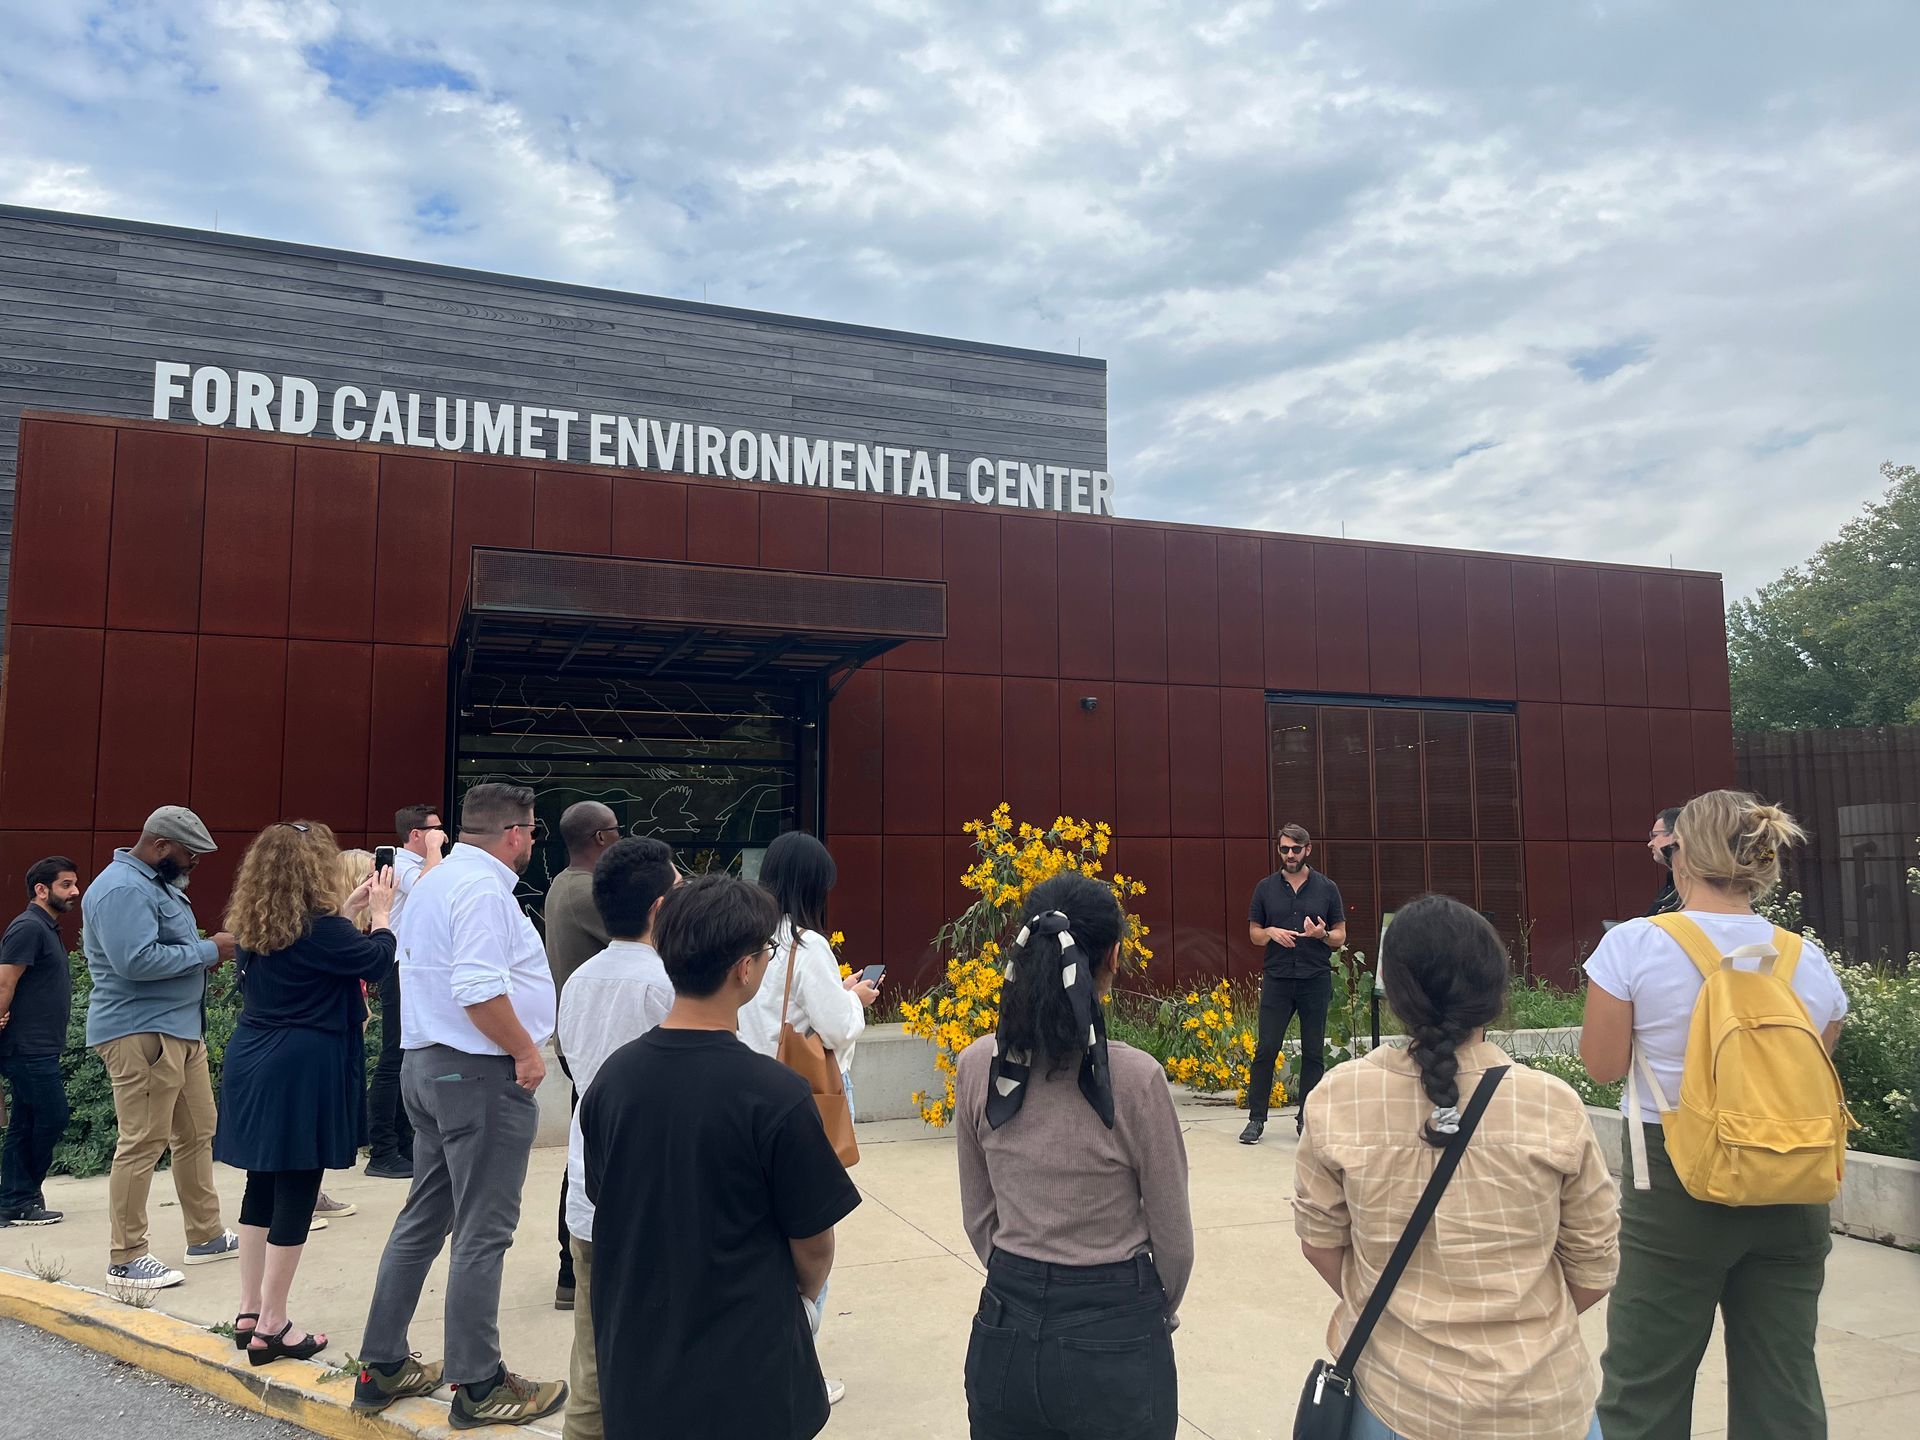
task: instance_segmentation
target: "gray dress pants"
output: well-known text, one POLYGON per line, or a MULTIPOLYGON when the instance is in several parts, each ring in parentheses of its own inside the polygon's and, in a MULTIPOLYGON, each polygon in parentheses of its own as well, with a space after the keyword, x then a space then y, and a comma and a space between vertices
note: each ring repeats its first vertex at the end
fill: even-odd
POLYGON ((402 1095, 414 1129, 414 1180, 382 1255, 359 1358, 367 1362, 394 1364, 412 1353, 408 1332, 425 1280, 450 1234, 452 1247, 445 1301, 445 1374, 448 1382, 461 1385, 490 1382, 500 1370, 498 1315, 504 1257, 514 1238, 538 1113, 536 1097, 515 1083, 513 1061, 505 1056, 471 1055, 440 1045, 407 1051, 402 1066, 402 1095))

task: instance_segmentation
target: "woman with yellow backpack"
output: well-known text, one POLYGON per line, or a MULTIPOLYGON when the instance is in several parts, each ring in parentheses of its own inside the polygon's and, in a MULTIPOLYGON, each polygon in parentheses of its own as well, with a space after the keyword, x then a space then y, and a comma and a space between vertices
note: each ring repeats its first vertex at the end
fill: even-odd
POLYGON ((1581 1057, 1596 1082, 1626 1081, 1628 1166, 1623 1179, 1620 1276, 1610 1301, 1598 1419, 1607 1440, 1684 1440, 1690 1433, 1695 1377, 1719 1310, 1724 1319, 1730 1440, 1821 1440, 1828 1431, 1815 1354, 1818 1303, 1831 1244, 1827 1204, 1838 1192, 1850 1120, 1830 1057, 1848 1003, 1824 952, 1752 912, 1780 880, 1780 852, 1805 836, 1788 813, 1740 792, 1716 791, 1695 798, 1678 816, 1673 866, 1680 911, 1628 922, 1609 931, 1585 965, 1588 984, 1581 1057))

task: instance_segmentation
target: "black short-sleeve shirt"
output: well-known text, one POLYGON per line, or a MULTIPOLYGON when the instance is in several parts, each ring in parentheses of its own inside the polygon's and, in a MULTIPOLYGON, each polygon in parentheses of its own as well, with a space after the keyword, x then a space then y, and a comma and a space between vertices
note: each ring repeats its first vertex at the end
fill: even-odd
POLYGON ((605 1433, 612 1440, 675 1435, 741 1436, 764 1440, 807 1440, 827 1425, 828 1403, 787 1242, 823 1233, 857 1207, 860 1197, 828 1141, 806 1081, 776 1061, 751 1051, 733 1033, 657 1028, 618 1050, 598 1072, 580 1108, 587 1192, 595 1204, 592 1303, 605 1433))
MULTIPOLYGON (((1284 873, 1276 871, 1258 883, 1250 905, 1249 920, 1254 925, 1300 931, 1308 919, 1324 921, 1329 928, 1346 920, 1339 888, 1323 874, 1308 867, 1306 880, 1296 892, 1284 873)), ((1330 973, 1332 947, 1323 940, 1302 937, 1289 949, 1269 939, 1264 956, 1264 972, 1269 977, 1307 979, 1330 973)))
POLYGON ((65 1049, 71 1009, 71 982, 67 952, 60 940, 57 921, 40 905, 32 904, 10 924, 0 939, 0 965, 25 967, 15 989, 7 1026, 0 1030, 0 1055, 27 1057, 59 1056, 65 1049))

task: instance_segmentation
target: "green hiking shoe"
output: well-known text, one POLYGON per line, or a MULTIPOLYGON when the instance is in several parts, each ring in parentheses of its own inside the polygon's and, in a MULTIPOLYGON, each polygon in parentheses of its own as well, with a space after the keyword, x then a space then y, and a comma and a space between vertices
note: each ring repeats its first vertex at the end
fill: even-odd
POLYGON ((372 1363, 363 1363, 356 1382, 351 1406, 353 1410, 365 1413, 383 1410, 395 1401, 407 1397, 428 1395, 443 1385, 443 1366, 440 1361, 424 1366, 416 1357, 408 1356, 391 1375, 372 1363))
POLYGON ((563 1381, 535 1382, 505 1371, 503 1366, 502 1377, 485 1389, 475 1385, 456 1386, 450 1412, 452 1428, 465 1429, 494 1425, 526 1424, 552 1414, 563 1407, 568 1397, 568 1385, 563 1381))

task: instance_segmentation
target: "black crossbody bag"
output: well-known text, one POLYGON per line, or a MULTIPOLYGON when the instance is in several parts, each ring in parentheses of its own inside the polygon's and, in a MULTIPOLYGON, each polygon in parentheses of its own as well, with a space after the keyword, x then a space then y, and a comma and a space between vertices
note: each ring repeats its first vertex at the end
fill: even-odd
POLYGON ((1480 1119, 1509 1067, 1502 1066, 1486 1070, 1461 1119, 1459 1131, 1451 1137, 1406 1227, 1337 1360, 1318 1360, 1309 1374, 1296 1414, 1294 1440, 1347 1440, 1358 1401, 1354 1391, 1354 1368, 1428 1225, 1480 1119))

